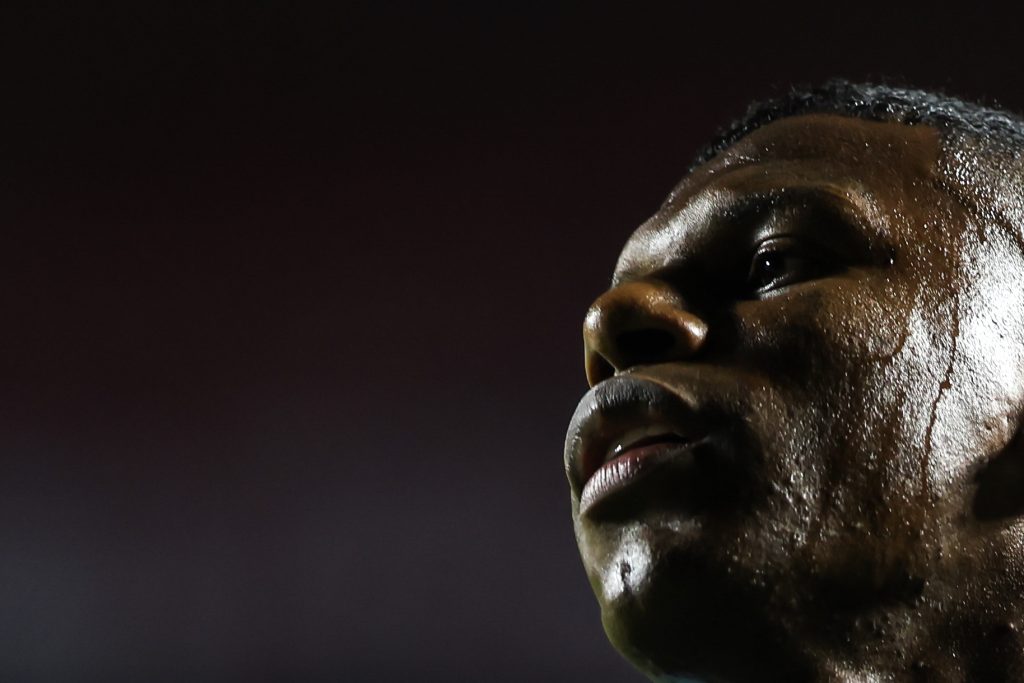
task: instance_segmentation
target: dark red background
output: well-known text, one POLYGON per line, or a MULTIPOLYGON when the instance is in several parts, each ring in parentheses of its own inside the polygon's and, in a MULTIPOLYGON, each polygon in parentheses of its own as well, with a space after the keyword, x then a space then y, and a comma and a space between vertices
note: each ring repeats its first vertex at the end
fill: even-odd
POLYGON ((6 680, 489 681, 640 681, 607 645, 575 550, 560 456, 565 424, 584 388, 579 327, 587 304, 605 286, 622 240, 658 205, 703 142, 749 101, 798 82, 886 77, 1021 109, 1024 104, 1016 22, 972 4, 947 15, 890 5, 748 10, 730 3, 561 8, 542 2, 397 5, 143 2, 130 4, 33 3, 0 15, 0 212, 3 240, 0 256, 0 679, 6 680))

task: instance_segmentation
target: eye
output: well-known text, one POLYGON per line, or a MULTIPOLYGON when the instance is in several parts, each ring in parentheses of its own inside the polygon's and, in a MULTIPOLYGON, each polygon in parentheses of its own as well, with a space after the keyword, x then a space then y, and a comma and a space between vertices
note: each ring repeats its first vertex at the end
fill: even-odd
POLYGON ((791 284, 815 277, 821 270, 821 263, 812 257, 792 238, 775 238, 761 243, 752 258, 747 280, 747 287, 752 293, 761 294, 791 284))

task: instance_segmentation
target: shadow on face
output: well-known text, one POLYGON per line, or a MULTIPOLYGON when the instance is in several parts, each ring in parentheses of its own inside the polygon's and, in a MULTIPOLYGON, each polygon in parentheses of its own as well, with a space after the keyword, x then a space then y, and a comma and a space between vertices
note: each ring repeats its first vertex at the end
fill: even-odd
POLYGON ((1024 538, 1016 518, 1024 508, 1024 454, 1013 440, 1024 400, 1024 266, 1018 237, 985 201, 992 192, 957 171, 965 158, 949 151, 937 129, 817 114, 782 119, 756 130, 685 178, 662 208, 633 234, 622 251, 610 290, 597 298, 585 319, 586 373, 592 387, 573 416, 565 446, 577 541, 611 641, 651 677, 690 676, 712 680, 764 680, 766 670, 790 680, 944 675, 953 679, 1017 670, 1016 626, 1024 581, 1024 538))

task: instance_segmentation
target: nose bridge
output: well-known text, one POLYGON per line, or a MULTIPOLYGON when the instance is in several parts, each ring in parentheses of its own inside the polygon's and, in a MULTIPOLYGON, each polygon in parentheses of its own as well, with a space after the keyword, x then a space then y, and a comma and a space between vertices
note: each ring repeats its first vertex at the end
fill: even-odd
POLYGON ((589 309, 584 324, 585 360, 588 382, 593 385, 611 375, 635 365, 685 359, 697 352, 702 345, 707 333, 707 324, 689 309, 680 294, 666 283, 655 280, 641 280, 622 284, 601 295, 589 309))

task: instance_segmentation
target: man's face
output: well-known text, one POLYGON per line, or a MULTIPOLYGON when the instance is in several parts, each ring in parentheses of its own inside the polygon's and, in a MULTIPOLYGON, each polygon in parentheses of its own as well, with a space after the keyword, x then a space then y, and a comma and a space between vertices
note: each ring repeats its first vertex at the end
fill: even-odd
POLYGON ((567 435, 566 458, 578 544, 610 638, 627 657, 652 676, 688 675, 716 680, 827 679, 881 675, 987 675, 1013 666, 1024 574, 1024 536, 1015 516, 1024 510, 1024 467, 1014 440, 1024 400, 1024 276, 1020 239, 998 216, 970 198, 983 195, 932 129, 814 114, 782 120, 758 129, 686 178, 656 215, 635 232, 622 250, 611 289, 596 300, 585 319, 586 369, 592 388, 579 405, 567 435))

